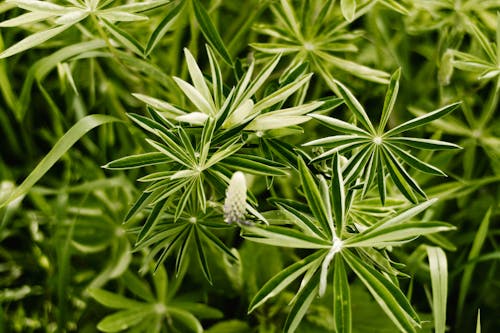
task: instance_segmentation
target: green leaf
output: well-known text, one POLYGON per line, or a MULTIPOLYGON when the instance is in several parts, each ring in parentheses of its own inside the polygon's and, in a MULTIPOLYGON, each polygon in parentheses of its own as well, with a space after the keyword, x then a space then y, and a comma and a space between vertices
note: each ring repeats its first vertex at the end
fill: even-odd
POLYGON ((50 29, 42 31, 32 34, 0 53, 0 59, 6 58, 14 55, 34 47, 39 45, 61 33, 71 27, 75 22, 71 23, 60 26, 50 29))
POLYGON ((90 115, 81 119, 66 132, 56 143, 53 147, 38 164, 35 168, 17 188, 11 194, 6 201, 0 203, 0 208, 3 207, 17 198, 27 193, 36 182, 42 178, 49 169, 83 136, 89 131, 96 127, 106 124, 116 122, 122 122, 118 118, 105 115, 90 115))
POLYGON ((314 237, 305 235, 300 231, 288 228, 275 226, 263 227, 249 226, 242 228, 242 237, 249 239, 255 242, 271 245, 285 247, 311 249, 321 249, 325 248, 329 249, 332 244, 328 241, 314 237))
POLYGON ((456 228, 452 225, 441 222, 427 221, 429 222, 407 222, 403 224, 399 224, 376 228, 371 227, 363 232, 345 240, 343 245, 346 247, 379 247, 394 246, 398 244, 402 244, 406 241, 412 240, 417 237, 428 234, 433 233, 452 230, 456 228))
POLYGON ((159 220, 164 209, 167 201, 166 199, 165 199, 161 201, 157 203, 156 203, 151 213, 148 217, 144 225, 141 229, 136 241, 136 244, 140 244, 147 236, 151 234, 152 230, 159 220))
POLYGON ((333 211, 335 219, 336 227, 336 231, 337 237, 341 238, 344 231, 345 223, 346 206, 345 205, 345 190, 341 167, 338 154, 335 154, 333 159, 332 166, 332 175, 331 192, 331 196, 333 204, 333 211))
POLYGON ((208 259, 206 254, 205 251, 204 245, 201 240, 200 233, 198 230, 198 228, 194 228, 194 233, 195 241, 197 252, 197 257, 205 277, 210 284, 212 284, 212 279, 209 267, 208 259))
POLYGON ((387 92, 385 98, 380 122, 378 127, 378 131, 379 135, 382 135, 386 125, 393 110, 395 104, 399 89, 399 81, 401 73, 401 68, 397 69, 391 77, 387 92))
POLYGON ((121 29, 111 22, 104 18, 101 18, 101 21, 109 32, 124 46, 131 51, 140 56, 142 56, 144 52, 143 46, 131 35, 122 29, 121 29))
POLYGON ((426 248, 429 261, 429 267, 431 276, 433 313, 434 317, 434 325, 436 333, 444 333, 446 330, 446 314, 448 279, 448 272, 446 255, 442 249, 438 247, 432 247, 428 246, 426 248))
POLYGON ((269 299, 277 295, 300 276, 309 269, 314 266, 314 262, 324 256, 326 252, 324 251, 317 251, 303 259, 300 260, 281 271, 268 281, 254 296, 250 303, 248 313, 252 312, 264 303, 269 299))
POLYGON ((167 311, 168 315, 172 318, 173 322, 173 326, 177 328, 176 331, 179 332, 184 332, 189 333, 187 332, 201 333, 203 332, 203 328, 201 324, 197 318, 192 314, 186 310, 175 307, 169 307, 167 311))
POLYGON ((88 290, 90 296, 98 302, 103 305, 110 308, 117 309, 127 309, 139 307, 144 305, 143 303, 130 299, 118 294, 112 293, 108 291, 101 289, 95 288, 97 289, 92 289, 88 290))
POLYGON ((348 250, 344 250, 340 252, 350 267, 367 288, 380 306, 397 327, 400 331, 409 332, 416 332, 415 326, 419 326, 419 319, 417 314, 406 297, 398 287, 380 273, 358 258, 348 250))
POLYGON ((158 43, 173 26, 176 22, 181 12, 184 8, 184 4, 188 2, 184 1, 180 1, 175 7, 168 11, 168 12, 161 21, 151 34, 147 42, 146 46, 144 50, 144 55, 147 56, 151 53, 158 43))
POLYGON ((184 48, 184 52, 189 73, 194 86, 196 90, 200 92, 206 101, 212 102, 212 96, 207 84, 206 85, 205 79, 193 56, 186 47, 184 48))
POLYGON ((211 245, 215 247, 215 248, 229 257, 233 260, 237 261, 238 259, 230 249, 216 236, 211 232, 204 227, 201 227, 197 229, 199 230, 201 236, 204 237, 206 242, 211 245))
POLYGON ((334 320, 336 332, 341 333, 348 333, 352 332, 352 323, 351 304, 349 284, 343 258, 339 255, 337 255, 334 260, 333 293, 333 302, 334 320))
POLYGON ((341 8, 342 14, 344 17, 348 22, 352 22, 355 18, 356 10, 356 0, 341 0, 340 4, 341 8))
POLYGON ((334 136, 326 137, 314 140, 303 144, 303 146, 321 146, 327 148, 344 146, 348 144, 357 143, 370 143, 370 138, 366 137, 361 137, 358 135, 336 135, 334 136))
POLYGON ((6 3, 14 4, 20 8, 30 11, 35 12, 43 12, 50 13, 58 15, 64 14, 75 9, 62 6, 52 3, 48 1, 30 0, 7 0, 6 3))
POLYGON ((149 153, 145 153, 136 155, 127 156, 110 162, 103 166, 103 168, 114 170, 126 169, 137 168, 151 165, 167 163, 170 159, 162 153, 154 152, 149 153))
POLYGON ((0 27, 15 27, 27 24, 35 23, 49 18, 56 15, 58 15, 52 12, 29 12, 31 13, 26 13, 18 16, 14 18, 0 22, 0 27))
POLYGON ((210 103, 210 101, 205 98, 202 93, 193 86, 185 81, 177 77, 172 77, 182 91, 188 98, 198 110, 208 115, 214 116, 215 112, 214 107, 210 103))
POLYGON ((212 22, 207 12, 199 0, 192 0, 193 10, 201 31, 209 43, 212 47, 222 58, 226 63, 233 67, 233 63, 230 55, 228 51, 221 38, 219 33, 212 22))
POLYGON ((335 81, 338 87, 341 96, 351 112, 353 112, 357 119, 370 133, 375 134, 375 130, 367 114, 363 107, 359 102, 349 90, 349 89, 339 82, 335 81))
POLYGON ((461 147, 455 144, 442 141, 438 140, 419 138, 399 137, 391 137, 387 138, 384 138, 385 142, 393 144, 400 144, 419 149, 438 150, 461 149, 461 147))
POLYGON ((172 1, 170 0, 150 0, 152 1, 135 2, 129 3, 122 5, 113 7, 113 9, 111 10, 133 13, 141 12, 151 10, 162 6, 172 1))
POLYGON ((305 163, 303 159, 299 156, 298 160, 299 174, 304 194, 314 217, 318 220, 323 232, 327 233, 331 237, 334 233, 334 226, 330 225, 325 204, 322 196, 314 178, 311 172, 305 163))
POLYGON ((150 316, 155 315, 155 305, 143 305, 127 310, 117 312, 113 314, 107 316, 102 320, 98 323, 97 328, 104 332, 117 332, 125 330, 140 323, 150 316))
MULTIPOLYGON (((468 260, 470 261, 478 257, 480 253, 486 239, 488 235, 488 232, 492 210, 491 207, 485 214, 478 229, 476 233, 468 256, 468 260)), ((457 306, 457 315, 462 315, 467 293, 471 282, 475 267, 475 265, 473 264, 466 267, 462 275, 462 280, 461 278, 457 306)))
POLYGON ((291 333, 295 332, 295 331, 305 315, 310 305, 316 296, 319 284, 319 280, 320 274, 316 273, 309 281, 306 285, 302 287, 296 297, 289 314, 287 317, 283 330, 284 332, 291 333))
POLYGON ((426 173, 441 176, 446 176, 446 174, 439 169, 431 165, 420 160, 409 153, 394 145, 390 144, 389 145, 394 154, 400 158, 406 163, 410 166, 416 169, 426 173))
POLYGON ((327 236, 314 222, 312 217, 302 212, 285 201, 285 200, 281 201, 277 200, 279 201, 275 201, 277 206, 278 206, 288 219, 290 221, 296 225, 307 234, 312 236, 316 236, 320 238, 327 238, 327 236))
POLYGON ((281 164, 256 155, 242 154, 237 153, 230 156, 224 159, 224 165, 229 168, 246 172, 251 174, 269 176, 283 176, 288 174, 284 169, 285 166, 281 164))
POLYGON ((268 95, 255 104, 253 109, 253 113, 257 114, 269 107, 274 105, 287 99, 291 95, 308 83, 313 74, 306 75, 300 79, 284 86, 268 95))
POLYGON ((461 102, 457 102, 446 106, 434 111, 425 114, 402 124, 386 132, 384 136, 393 136, 401 133, 424 125, 434 120, 441 118, 450 113, 456 109, 460 106, 461 102))
MULTIPOLYGON (((379 150, 384 161, 389 171, 391 178, 394 183, 405 197, 413 203, 417 203, 418 201, 412 190, 418 189, 418 193, 424 193, 417 184, 411 177, 404 169, 391 153, 386 149, 379 150)), ((425 194, 421 195, 425 198, 425 194)))

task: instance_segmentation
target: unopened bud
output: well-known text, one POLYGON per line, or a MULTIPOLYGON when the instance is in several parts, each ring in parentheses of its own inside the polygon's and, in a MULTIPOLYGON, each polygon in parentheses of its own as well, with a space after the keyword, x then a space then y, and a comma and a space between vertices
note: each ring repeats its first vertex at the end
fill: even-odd
POLYGON ((247 189, 245 177, 243 173, 237 170, 233 175, 228 186, 226 193, 226 198, 224 204, 224 221, 229 224, 236 223, 240 224, 245 223, 246 203, 246 195, 247 189))

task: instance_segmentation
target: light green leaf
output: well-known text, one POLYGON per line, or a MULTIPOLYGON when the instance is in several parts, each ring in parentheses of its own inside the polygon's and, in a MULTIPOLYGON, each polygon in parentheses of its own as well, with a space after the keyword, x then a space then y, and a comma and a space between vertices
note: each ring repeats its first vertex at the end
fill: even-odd
POLYGON ((89 115, 80 120, 61 137, 50 151, 39 163, 23 182, 14 190, 6 201, 0 203, 0 207, 3 207, 17 198, 27 193, 31 188, 77 141, 89 131, 94 128, 105 124, 122 121, 117 118, 105 115, 89 115))
POLYGON ((351 304, 349 284, 343 258, 339 255, 337 255, 334 260, 333 293, 333 302, 334 320, 336 332, 341 333, 348 333, 352 332, 352 323, 351 304))
POLYGON ((0 59, 6 58, 34 47, 39 45, 61 33, 71 27, 73 23, 55 27, 54 28, 42 31, 32 34, 0 53, 0 59))
POLYGON ((134 13, 141 12, 157 8, 162 6, 172 1, 173 0, 153 0, 151 1, 138 2, 126 3, 128 4, 113 7, 113 10, 116 11, 134 13))
POLYGON ((385 136, 393 136, 401 133, 424 125, 434 120, 441 118, 450 113, 456 109, 460 106, 461 102, 457 102, 446 106, 434 111, 425 114, 421 116, 404 123, 386 132, 385 136))
POLYGON ((183 309, 176 307, 169 307, 167 310, 168 315, 172 318, 174 327, 178 327, 177 332, 184 332, 203 333, 203 327, 199 321, 194 315, 187 311, 183 309), (183 326, 179 326, 180 323, 183 326))
POLYGON ((386 227, 376 228, 374 229, 370 228, 365 231, 345 240, 343 245, 346 247, 380 247, 393 246, 399 244, 403 245, 404 242, 412 240, 417 237, 428 234, 445 231, 449 231, 456 228, 448 223, 428 221, 429 222, 407 222, 403 224, 399 224, 386 227))
POLYGON ((57 15, 64 14, 75 9, 58 5, 48 1, 30 0, 6 0, 6 3, 14 4, 20 8, 30 11, 35 12, 40 12, 51 13, 57 15))
POLYGON ((137 168, 145 166, 165 163, 169 161, 170 159, 162 153, 153 152, 151 153, 147 153, 127 156, 110 162, 103 166, 103 168, 116 170, 119 169, 124 169, 137 168))
POLYGON ((287 317, 283 330, 288 333, 293 333, 297 328, 308 310, 310 305, 316 296, 319 283, 319 273, 316 273, 308 282, 305 286, 303 286, 297 295, 295 299, 289 314, 287 317))
POLYGON ((18 16, 14 18, 0 22, 0 27, 15 27, 20 26, 25 24, 29 24, 39 22, 56 15, 56 14, 49 12, 29 12, 31 13, 26 13, 18 16))
POLYGON ((165 207, 167 200, 165 199, 155 204, 152 211, 149 215, 145 223, 141 229, 138 236, 137 237, 136 244, 139 244, 149 236, 153 230, 154 227, 158 222, 165 207))
POLYGON ((406 297, 398 287, 380 273, 358 258, 348 250, 341 251, 341 253, 347 263, 367 288, 380 306, 401 332, 416 332, 415 326, 419 326, 419 319, 417 314, 406 297))
POLYGON ((100 19, 107 20, 111 22, 122 21, 130 22, 135 21, 139 21, 148 20, 147 16, 140 15, 128 13, 128 12, 114 10, 102 10, 97 13, 97 15, 100 19))
POLYGON ((185 81, 177 77, 172 77, 182 91, 195 106, 198 110, 208 115, 214 116, 216 111, 211 105, 209 101, 204 97, 202 93, 193 86, 185 81))
POLYGON ((335 81, 336 85, 337 85, 340 92, 341 96, 351 112, 355 115, 357 120, 372 134, 375 134, 375 130, 367 114, 363 107, 359 102, 354 96, 348 88, 338 81, 335 81))
POLYGON ((360 128, 347 122, 342 121, 338 119, 318 114, 309 114, 309 116, 319 121, 326 126, 339 132, 362 136, 369 138, 371 134, 360 128))
POLYGON ((346 206, 345 205, 345 193, 344 182, 338 154, 335 154, 332 163, 332 175, 331 192, 331 196, 333 203, 333 212, 335 217, 336 229, 336 236, 342 239, 342 235, 344 231, 345 223, 346 206))
POLYGON ((110 308, 117 309, 127 309, 139 307, 145 304, 131 299, 130 299, 118 294, 112 293, 108 291, 101 289, 95 288, 97 289, 92 289, 88 290, 90 296, 98 302, 103 305, 110 308))
POLYGON ((228 51, 221 38, 219 33, 212 22, 207 12, 199 0, 191 0, 192 2, 194 13, 201 30, 208 42, 217 53, 222 57, 224 61, 232 67, 233 63, 230 55, 228 51))
POLYGON ((104 332, 117 332, 129 329, 131 327, 140 323, 145 320, 148 316, 155 315, 155 305, 143 305, 127 310, 117 312, 113 314, 107 316, 102 320, 98 323, 97 328, 104 332))
POLYGON ((399 89, 399 82, 401 74, 401 68, 397 69, 391 77, 389 85, 386 94, 380 122, 378 128, 378 135, 382 135, 386 125, 393 110, 395 104, 399 89))
POLYGON ((306 75, 299 80, 293 82, 279 89, 268 95, 255 104, 253 112, 257 114, 269 107, 274 105, 285 100, 303 86, 308 83, 313 74, 311 73, 306 75))
POLYGON ((175 117, 185 115, 186 113, 178 108, 175 107, 169 103, 159 99, 149 96, 138 93, 131 94, 136 98, 149 105, 155 109, 161 112, 167 117, 174 119, 175 117))
POLYGON ((259 290, 250 303, 248 313, 252 312, 264 303, 269 299, 277 295, 306 271, 313 267, 315 262, 323 256, 327 252, 317 251, 303 259, 300 260, 281 271, 272 278, 259 290))
MULTIPOLYGON (((491 207, 485 214, 477 231, 474 238, 471 249, 468 256, 468 260, 470 261, 478 257, 480 253, 486 239, 488 232, 492 210, 491 207)), ((473 264, 466 267, 462 275, 459 291, 457 306, 457 315, 461 316, 462 314, 465 301, 467 295, 474 271, 475 265, 473 264)))
POLYGON ((151 34, 146 45, 144 53, 146 57, 151 53, 158 43, 173 26, 176 23, 179 16, 184 7, 184 5, 188 1, 180 1, 176 6, 169 11, 158 25, 151 34))
POLYGON ((331 243, 322 239, 306 235, 300 231, 288 228, 275 226, 263 227, 250 226, 242 228, 242 237, 249 239, 255 242, 271 245, 285 247, 311 249, 328 249, 331 247, 331 243))
POLYGON ((431 247, 426 247, 429 261, 429 266, 431 277, 432 293, 432 297, 435 333, 444 333, 446 330, 446 314, 448 279, 448 272, 446 255, 442 249, 438 247, 431 247))
POLYGON ((288 173, 284 170, 285 166, 281 164, 256 155, 242 154, 234 154, 224 159, 224 164, 229 168, 238 170, 253 174, 271 176, 279 176, 288 175, 288 173))
POLYGON ((356 0, 341 0, 340 4, 341 6, 341 10, 344 17, 348 22, 352 22, 354 20, 356 12, 356 0))
POLYGON ((298 162, 298 166, 300 178, 304 194, 306 198, 308 204, 314 216, 318 220, 320 225, 324 232, 331 236, 335 233, 333 225, 330 225, 328 216, 327 215, 327 210, 318 186, 311 172, 305 163, 303 159, 299 155, 298 162))
POLYGON ((184 48, 184 52, 189 73, 194 86, 197 91, 199 91, 206 101, 207 101, 212 105, 212 109, 215 109, 215 106, 213 104, 213 99, 207 84, 206 83, 203 74, 197 64, 193 56, 186 47, 184 48))
POLYGON ((141 57, 143 53, 143 48, 141 44, 133 37, 125 31, 119 28, 111 22, 106 19, 102 17, 101 21, 109 32, 113 35, 116 40, 128 49, 141 57))

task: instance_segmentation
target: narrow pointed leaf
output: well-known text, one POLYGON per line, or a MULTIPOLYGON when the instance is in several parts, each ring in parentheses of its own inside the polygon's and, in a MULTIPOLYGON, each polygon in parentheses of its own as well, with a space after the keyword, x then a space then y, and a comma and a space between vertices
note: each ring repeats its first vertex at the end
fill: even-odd
POLYGON ((392 137, 385 139, 387 143, 400 144, 415 148, 421 149, 438 150, 461 149, 461 147, 455 144, 443 141, 430 139, 419 138, 401 137, 392 137))
POLYGON ((341 94, 341 96, 351 112, 353 112, 357 119, 370 133, 375 134, 375 130, 366 112, 362 106, 359 102, 349 90, 349 89, 339 82, 335 81, 341 94))
POLYGON ((161 153, 155 152, 145 153, 136 155, 132 155, 117 159, 106 164, 103 168, 114 170, 126 169, 137 168, 152 165, 166 163, 171 160, 168 157, 161 153))
POLYGON ((199 0, 192 0, 192 4, 197 21, 200 26, 200 29, 208 42, 217 53, 221 56, 224 61, 232 67, 233 63, 230 55, 219 33, 214 25, 211 20, 206 10, 200 2, 199 0))
POLYGON ((429 164, 424 162, 405 151, 394 145, 390 145, 392 151, 395 154, 410 166, 416 169, 426 173, 441 176, 447 176, 444 172, 437 168, 429 164))
POLYGON ((107 316, 96 325, 98 329, 104 332, 116 332, 128 329, 129 328, 138 324, 150 315, 154 315, 155 311, 154 304, 145 304, 147 305, 138 306, 130 309, 117 312, 107 316))
POLYGON ((317 291, 319 283, 319 273, 316 273, 311 279, 299 292, 296 297, 289 314, 287 317, 284 327, 284 332, 291 333, 295 332, 300 323, 308 310, 310 305, 314 299, 317 295, 317 291))
POLYGON ((255 242, 276 246, 296 248, 313 249, 330 248, 331 246, 330 242, 325 240, 310 236, 305 235, 300 231, 284 227, 270 226, 268 227, 244 227, 242 230, 242 237, 249 239, 255 242))
POLYGON ((158 25, 151 34, 147 42, 144 52, 145 56, 147 56, 151 53, 158 43, 173 26, 178 18, 181 11, 184 7, 184 4, 188 2, 184 1, 180 1, 176 6, 169 11, 158 25))
POLYGON ((332 166, 332 172, 331 195, 333 203, 333 211, 335 218, 336 227, 336 231, 337 237, 341 238, 344 231, 345 223, 346 206, 345 205, 345 191, 343 177, 338 154, 335 154, 333 159, 332 166))
POLYGON ((333 282, 333 307, 335 328, 337 333, 348 333, 352 332, 352 323, 351 304, 349 282, 348 280, 343 258, 339 255, 335 256, 333 282))
POLYGON ((431 278, 433 306, 432 306, 434 318, 435 333, 445 333, 446 329, 446 310, 448 291, 448 271, 446 255, 442 249, 438 247, 429 247, 426 248, 429 261, 429 267, 431 278))
POLYGON ((331 237, 331 229, 328 222, 327 211, 317 184, 311 172, 301 157, 298 158, 299 173, 301 182, 303 189, 304 194, 311 210, 315 218, 317 218, 324 232, 329 234, 331 237))
POLYGON ((108 291, 101 289, 95 288, 97 289, 92 289, 88 290, 90 296, 98 302, 103 305, 110 308, 117 309, 123 309, 132 308, 143 305, 143 303, 130 299, 118 294, 112 293, 108 291))
POLYGON ((381 119, 378 127, 378 131, 379 135, 382 134, 392 112, 395 104, 399 89, 399 81, 401 73, 401 68, 399 68, 391 77, 387 92, 385 98, 382 113, 381 119))
POLYGON ((54 28, 42 31, 32 34, 0 53, 0 59, 6 58, 14 55, 29 49, 37 46, 52 38, 66 30, 72 26, 72 24, 66 24, 54 28))
POLYGON ((354 20, 356 12, 356 0, 341 0, 340 3, 342 14, 344 17, 348 22, 352 22, 354 20))
POLYGON ((158 202, 154 207, 151 213, 148 217, 137 238, 136 243, 136 244, 140 244, 153 230, 154 227, 158 222, 164 209, 166 203, 166 199, 162 201, 158 202))
POLYGON ((416 330, 415 326, 419 325, 419 319, 417 314, 406 297, 398 287, 380 273, 347 250, 341 252, 346 262, 371 293, 379 305, 382 309, 399 329, 401 331, 414 333, 416 330))
POLYGON ((277 295, 300 276, 312 267, 314 262, 323 256, 325 252, 317 251, 305 258, 289 266, 277 274, 272 278, 259 290, 250 303, 248 313, 250 313, 267 301, 269 299, 277 295))
POLYGON ((56 142, 54 146, 37 165, 34 169, 26 178, 11 194, 5 201, 0 203, 0 208, 6 205, 21 196, 27 193, 37 181, 41 179, 50 168, 83 136, 88 132, 94 128, 106 124, 116 122, 122 122, 118 118, 105 115, 90 115, 81 119, 74 125, 56 142))
POLYGON ((434 120, 441 118, 450 113, 456 109, 460 106, 461 102, 457 102, 446 106, 434 111, 425 114, 421 116, 404 123, 386 132, 385 136, 393 136, 401 133, 424 125, 434 120))

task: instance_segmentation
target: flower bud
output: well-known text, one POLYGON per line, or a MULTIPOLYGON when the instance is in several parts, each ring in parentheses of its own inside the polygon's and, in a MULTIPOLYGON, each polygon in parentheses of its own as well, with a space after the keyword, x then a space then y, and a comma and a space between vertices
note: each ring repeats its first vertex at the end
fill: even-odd
POLYGON ((226 193, 226 198, 224 204, 224 221, 229 224, 236 223, 240 224, 245 223, 246 203, 246 195, 247 189, 245 177, 243 173, 237 170, 233 175, 228 186, 226 193))

